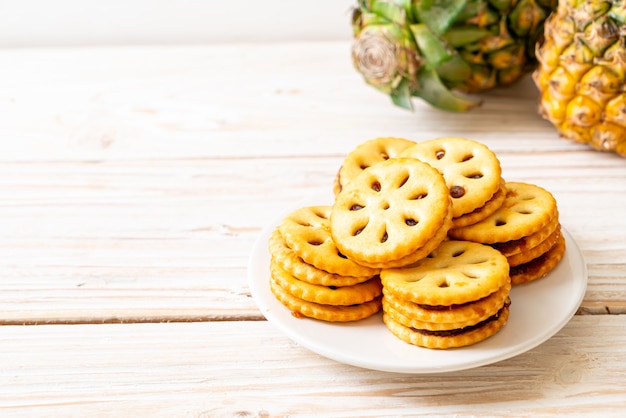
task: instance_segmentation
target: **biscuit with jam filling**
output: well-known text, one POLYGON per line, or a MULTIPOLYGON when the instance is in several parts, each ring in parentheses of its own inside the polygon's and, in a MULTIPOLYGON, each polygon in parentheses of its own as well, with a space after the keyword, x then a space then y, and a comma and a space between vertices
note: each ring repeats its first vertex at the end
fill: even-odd
POLYGON ((452 228, 449 232, 449 236, 454 239, 471 241, 486 244, 504 243, 508 241, 517 240, 535 233, 548 225, 554 216, 558 216, 556 201, 550 192, 534 184, 518 182, 506 182, 506 196, 502 206, 492 214, 480 222, 462 228, 452 228))
POLYGON ((380 311, 382 304, 382 295, 370 301, 364 303, 348 306, 319 304, 301 299, 287 292, 274 278, 270 278, 270 289, 279 302, 280 302, 291 311, 293 316, 300 318, 306 317, 331 322, 346 322, 355 321, 367 318, 375 314, 380 311))
POLYGON ((472 242, 448 240, 444 242, 427 257, 412 265, 397 269, 381 269, 381 277, 383 288, 383 321, 392 333, 406 342, 423 347, 444 349, 474 344, 491 336, 504 326, 508 318, 510 301, 509 296, 510 289, 509 266, 504 256, 498 251, 486 245, 472 242))
POLYGON ((377 265, 381 266, 402 261, 409 263, 415 261, 411 256, 434 238, 445 224, 451 207, 450 198, 443 177, 428 164, 415 159, 405 158, 394 158, 379 163, 365 169, 353 180, 345 186, 337 196, 330 215, 330 231, 332 239, 340 252, 350 259, 361 265, 377 265))
POLYGON ((513 285, 518 285, 536 280, 544 277, 557 266, 564 256, 566 245, 564 237, 560 235, 555 244, 550 250, 538 257, 526 263, 515 266, 510 268, 510 276, 513 285))
MULTIPOLYGON (((443 137, 417 143, 403 151, 399 156, 409 158, 415 158, 427 163, 439 171, 445 179, 452 201, 453 221, 482 207, 494 197, 501 187, 501 168, 499 160, 493 151, 483 144, 469 139, 456 137, 443 137)), ((476 212, 474 217, 484 217, 498 207, 492 203, 501 203, 502 199, 496 199, 481 212, 476 212)), ((462 223, 467 224, 468 218, 462 223)))
POLYGON ((352 180, 365 169, 378 163, 389 159, 398 157, 403 150, 415 144, 415 142, 407 139, 395 137, 380 137, 368 140, 360 144, 347 154, 342 164, 335 177, 333 185, 333 190, 336 195, 352 180))
POLYGON ((507 300, 497 314, 480 323, 460 329, 444 330, 436 330, 418 329, 406 326, 398 322, 387 313, 383 313, 383 320, 388 329, 397 337, 408 343, 418 346, 435 349, 445 349, 462 347, 472 345, 480 342, 494 335, 504 327, 508 320, 509 314, 509 301, 507 300))

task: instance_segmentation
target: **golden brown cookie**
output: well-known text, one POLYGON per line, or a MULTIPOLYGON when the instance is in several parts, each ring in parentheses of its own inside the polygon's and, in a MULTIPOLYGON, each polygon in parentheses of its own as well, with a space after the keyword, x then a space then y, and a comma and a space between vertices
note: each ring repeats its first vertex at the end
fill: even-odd
POLYGON ((416 143, 408 139, 393 137, 379 137, 363 142, 350 152, 346 156, 336 176, 334 187, 335 194, 338 194, 345 185, 346 185, 365 169, 378 163, 398 156, 401 151, 416 143))
POLYGON ((337 196, 330 215, 330 228, 332 239, 341 253, 360 264, 385 263, 398 260, 408 256, 418 250, 432 238, 443 225, 450 207, 450 198, 443 178, 436 170, 425 163, 414 159, 394 158, 379 163, 367 168, 345 186, 337 196))
POLYGON ((556 243, 550 250, 539 257, 529 262, 510 268, 510 274, 512 285, 518 285, 536 280, 546 276, 549 272, 553 270, 563 258, 566 248, 566 244, 563 235, 560 235, 556 243))
POLYGON ((319 269, 314 266, 307 263, 298 256, 292 249, 287 246, 277 228, 271 235, 269 239, 269 250, 272 262, 274 262, 291 275, 300 280, 313 284, 327 286, 349 286, 364 282, 372 278, 374 276, 344 276, 330 273, 319 269))
POLYGON ((460 329, 452 330, 435 331, 411 328, 401 324, 393 319, 386 313, 383 314, 383 320, 388 329, 396 336, 406 342, 418 346, 436 349, 444 349, 460 347, 472 345, 484 340, 494 335, 505 325, 508 320, 509 314, 509 306, 506 302, 501 310, 495 315, 482 322, 472 326, 460 329))
POLYGON ((365 282, 350 286, 341 286, 343 287, 315 285, 297 279, 288 273, 275 263, 270 263, 270 271, 273 278, 284 290, 294 296, 309 302, 314 302, 319 304, 348 306, 371 301, 382 294, 382 288, 380 280, 377 276, 365 282))
POLYGON ((540 187, 532 184, 517 182, 506 182, 507 191, 505 201, 499 209, 487 218, 475 224, 459 228, 454 228, 449 231, 449 236, 455 239, 471 241, 488 244, 517 240, 534 233, 546 226, 557 213, 556 201, 551 193, 540 187))
POLYGON ((383 289, 384 297, 384 301, 395 310, 407 317, 420 321, 434 323, 453 323, 468 322, 477 323, 495 314, 503 305, 510 292, 511 286, 510 280, 503 286, 494 292, 483 298, 463 304, 446 306, 440 305, 422 305, 401 299, 397 297, 387 289, 383 289))
POLYGON ((560 226, 552 233, 546 239, 535 246, 519 253, 507 257, 507 261, 511 267, 526 263, 538 257, 548 251, 554 246, 560 235, 560 226))
POLYGON ((340 192, 342 187, 340 181, 340 170, 338 170, 333 180, 333 191, 334 195, 336 195, 340 192))
POLYGON ((444 137, 417 143, 404 150, 399 156, 404 157, 416 158, 429 164, 441 172, 447 184, 452 201, 453 218, 456 218, 480 208, 493 197, 500 187, 501 173, 500 163, 494 152, 485 145, 475 141, 464 138, 452 137, 444 137))
POLYGON ((309 302, 292 295, 285 290, 272 278, 270 280, 270 289, 279 302, 291 310, 293 315, 297 317, 307 317, 330 322, 344 322, 355 321, 367 318, 375 314, 381 310, 382 304, 381 300, 382 296, 378 297, 371 301, 360 304, 349 306, 338 306, 318 304, 313 302, 309 302))
POLYGON ((329 218, 331 210, 331 206, 310 206, 298 209, 290 213, 283 219, 278 228, 287 246, 307 263, 327 272, 344 276, 373 276, 378 274, 378 269, 371 268, 363 266, 348 258, 338 249, 330 234, 329 218))
POLYGON ((553 234, 555 230, 560 229, 558 210, 546 226, 538 231, 528 236, 523 237, 517 240, 491 244, 491 246, 499 251, 507 257, 510 257, 535 247, 546 240, 549 236, 553 234))
POLYGON ((447 234, 452 224, 451 211, 449 211, 445 219, 443 224, 431 239, 428 240, 422 247, 410 254, 397 260, 379 263, 369 263, 364 261, 360 261, 362 264, 372 268, 397 268, 410 265, 426 257, 440 245, 443 241, 447 239, 447 234))
POLYGON ((486 245, 472 242, 448 240, 444 242, 426 258, 410 266, 397 269, 382 269, 380 273, 383 287, 399 298, 419 304, 432 306, 462 304, 484 298, 504 286, 509 279, 509 265, 505 257, 498 251, 486 245))
POLYGON ((472 326, 481 321, 475 321, 445 322, 435 322, 423 321, 407 316, 393 308, 388 302, 387 297, 383 297, 382 302, 382 311, 395 321, 407 327, 421 330, 434 331, 454 330, 472 326))
POLYGON ((506 195, 506 184, 504 180, 501 180, 499 190, 492 196, 493 197, 482 206, 473 211, 460 216, 453 219, 453 223, 452 228, 458 228, 474 224, 486 218, 500 208, 504 202, 506 195))

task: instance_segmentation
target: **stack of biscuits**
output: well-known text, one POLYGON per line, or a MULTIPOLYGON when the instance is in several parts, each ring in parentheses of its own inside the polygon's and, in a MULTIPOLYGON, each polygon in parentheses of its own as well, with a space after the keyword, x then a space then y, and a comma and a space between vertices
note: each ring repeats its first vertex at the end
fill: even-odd
POLYGON ((330 206, 311 206, 298 209, 287 215, 273 232, 269 240, 269 250, 271 255, 270 268, 271 275, 270 288, 277 299, 291 310, 292 314, 299 317, 303 316, 331 322, 344 322, 364 319, 380 311, 382 290, 379 275, 379 269, 362 266, 343 256, 337 249, 330 236, 329 225, 330 206))
POLYGON ((330 215, 330 230, 331 236, 340 252, 358 264, 374 268, 387 268, 404 266, 415 262, 425 257, 447 238, 447 234, 452 224, 452 206, 447 187, 442 176, 427 163, 411 158, 392 158, 366 168, 342 188, 337 196, 330 215))
POLYGON ((334 194, 337 195, 342 189, 346 185, 359 174, 363 170, 378 163, 389 159, 398 157, 403 150, 415 144, 415 142, 407 139, 395 137, 380 137, 368 140, 360 144, 347 154, 335 177, 333 187, 334 194))
POLYGON ((423 347, 444 349, 474 344, 495 334, 506 324, 509 314, 509 292, 511 287, 507 260, 500 252, 488 246, 472 242, 449 240, 442 244, 426 258, 406 268, 382 270, 384 323, 394 335, 406 342, 423 347))
POLYGON ((501 168, 500 163, 495 153, 483 144, 468 139, 455 137, 445 137, 421 142, 406 148, 400 153, 401 157, 418 159, 427 163, 438 170, 445 180, 452 201, 453 221, 453 228, 469 225, 478 222, 487 217, 500 207, 504 200, 506 191, 505 182, 501 177, 501 168))
POLYGON ((457 239, 477 242, 490 245, 501 252, 506 257, 509 264, 512 284, 516 285, 535 280, 544 276, 555 267, 562 258, 565 251, 565 241, 561 233, 556 201, 551 193, 536 185, 519 182, 506 182, 507 191, 504 202, 493 214, 478 223, 449 230, 449 236, 457 239))
POLYGON ((428 163, 439 171, 446 181, 452 199, 453 211, 452 226, 447 234, 450 238, 492 245, 506 256, 509 263, 512 284, 516 285, 543 277, 557 265, 565 252, 565 241, 561 235, 555 198, 547 191, 535 185, 517 182, 506 182, 501 176, 501 167, 496 154, 486 146, 475 141, 456 137, 444 137, 416 143, 402 150, 398 156, 415 158, 428 163))
POLYGON ((395 336, 411 344, 432 348, 461 347, 479 342, 498 332, 508 321, 511 286, 544 277, 561 260, 565 249, 555 201, 550 192, 531 184, 504 181, 500 163, 494 152, 482 144, 465 138, 447 137, 420 142, 386 136, 364 142, 346 156, 334 179, 333 189, 335 200, 332 206, 313 206, 297 209, 285 217, 270 237, 271 271, 270 288, 278 300, 298 317, 304 316, 326 321, 353 321, 369 317, 383 309, 383 322, 395 336))

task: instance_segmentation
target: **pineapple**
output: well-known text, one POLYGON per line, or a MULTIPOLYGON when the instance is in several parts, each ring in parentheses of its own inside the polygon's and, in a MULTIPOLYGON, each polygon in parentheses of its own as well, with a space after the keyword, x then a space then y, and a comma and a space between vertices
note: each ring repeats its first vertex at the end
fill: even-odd
POLYGON ((534 67, 534 45, 543 32, 543 23, 555 7, 556 0, 360 0, 352 16, 354 39, 352 50, 352 58, 355 66, 367 83, 390 95, 394 104, 412 110, 412 97, 419 97, 436 107, 452 111, 466 111, 480 103, 456 92, 476 93, 498 86, 512 83, 534 67))
POLYGON ((532 77, 541 94, 539 109, 540 114, 555 126, 561 136, 576 142, 588 144, 599 150, 612 151, 626 158, 626 2, 622 0, 614 1, 602 1, 560 0, 557 11, 545 22, 545 40, 538 46, 536 54, 539 64, 532 77))

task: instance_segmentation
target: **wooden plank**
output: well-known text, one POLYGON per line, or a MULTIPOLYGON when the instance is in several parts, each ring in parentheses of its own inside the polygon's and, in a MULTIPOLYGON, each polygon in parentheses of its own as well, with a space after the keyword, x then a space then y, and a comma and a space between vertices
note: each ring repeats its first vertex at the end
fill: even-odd
POLYGON ((290 156, 299 155, 310 145, 323 154, 341 154, 349 147, 375 136, 396 135, 419 140, 445 135, 469 136, 487 143, 497 151, 523 152, 534 151, 574 153, 587 148, 559 139, 553 128, 539 117, 536 110, 537 92, 529 77, 508 89, 501 89, 478 96, 485 104, 472 112, 462 114, 439 111, 420 101, 415 102, 415 113, 392 106, 388 97, 367 85, 352 66, 347 42, 294 43, 250 44, 186 47, 67 49, 65 48, 0 50, 0 84, 4 98, 0 103, 1 132, 6 140, 0 144, 0 160, 91 160, 143 158, 290 156))
MULTIPOLYGON (((276 204, 300 199, 278 189, 276 194, 267 192, 276 185, 254 187, 255 170, 246 162, 190 160, 161 162, 156 169, 153 162, 130 162, 93 164, 52 163, 12 164, 4 165, 4 183, 0 185, 0 191, 6 199, 0 206, 0 226, 4 234, 0 247, 0 253, 5 261, 1 266, 0 303, 3 307, 0 322, 8 323, 75 322, 95 321, 194 320, 254 317, 261 317, 249 294, 247 282, 247 265, 252 247, 261 229, 275 216, 276 204)), ((299 195, 304 192, 310 179, 301 178, 293 187, 299 195)), ((281 177, 280 171, 268 175, 281 177)), ((291 185, 282 182, 283 187, 291 189, 291 185)))
POLYGON ((418 415, 525 416, 619 416, 626 405, 626 356, 625 315, 576 316, 560 333, 535 349, 511 359, 471 370, 433 375, 409 375, 372 371, 341 364, 314 354, 287 339, 266 322, 214 322, 210 323, 13 326, 3 327, 0 336, 0 412, 12 416, 107 416, 131 413, 141 416, 219 417, 246 416, 414 416, 418 415))

